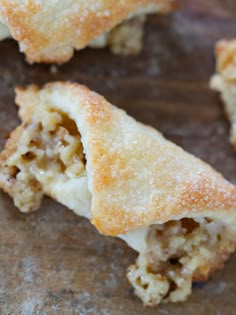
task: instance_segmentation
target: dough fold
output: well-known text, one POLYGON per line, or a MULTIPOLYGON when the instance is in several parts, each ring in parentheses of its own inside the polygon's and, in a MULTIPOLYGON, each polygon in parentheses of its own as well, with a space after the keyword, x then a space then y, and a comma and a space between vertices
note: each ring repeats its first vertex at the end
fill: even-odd
POLYGON ((166 139, 156 130, 138 122, 123 111, 112 105, 101 96, 78 84, 65 82, 48 83, 42 88, 34 85, 24 88, 17 88, 16 103, 20 106, 19 115, 23 123, 12 132, 0 157, 0 185, 14 200, 15 205, 23 212, 28 212, 38 209, 44 194, 52 197, 78 214, 88 218, 102 234, 120 237, 139 253, 136 263, 128 268, 128 278, 138 295, 146 305, 158 305, 161 301, 170 302, 183 301, 190 294, 193 281, 205 281, 213 271, 221 267, 235 249, 236 225, 236 188, 208 165, 166 139))

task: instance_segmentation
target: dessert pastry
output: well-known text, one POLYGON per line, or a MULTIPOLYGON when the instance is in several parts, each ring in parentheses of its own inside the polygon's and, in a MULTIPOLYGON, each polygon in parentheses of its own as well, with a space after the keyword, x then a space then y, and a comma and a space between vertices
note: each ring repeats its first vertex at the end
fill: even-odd
POLYGON ((215 51, 217 60, 217 73, 212 78, 210 84, 211 88, 221 92, 222 99, 225 105, 225 110, 228 117, 231 123, 231 134, 230 138, 232 143, 236 148, 236 40, 222 40, 217 43, 215 51))
POLYGON ((0 40, 11 36, 19 42, 20 50, 26 54, 27 59, 30 63, 37 62, 60 63, 66 62, 72 57, 74 49, 81 49, 89 45, 93 47, 103 47, 110 44, 112 52, 126 54, 139 52, 142 44, 142 36, 144 19, 147 14, 157 12, 169 12, 174 8, 176 0, 146 0, 92 1, 73 0, 67 1, 41 1, 33 0, 29 1, 21 0, 0 0, 0 40), (121 21, 125 23, 120 25, 121 21))
POLYGON ((137 260, 128 270, 128 279, 135 289, 136 294, 142 299, 145 305, 158 305, 161 301, 170 302, 183 301, 190 294, 193 281, 205 281, 217 269, 221 267, 235 249, 236 237, 236 188, 208 165, 167 140, 156 130, 138 122, 121 110, 110 104, 101 96, 78 84, 57 82, 48 84, 42 88, 33 85, 26 88, 17 88, 16 102, 20 108, 19 112, 22 123, 12 132, 0 157, 0 185, 14 200, 15 205, 23 212, 28 212, 38 209, 44 193, 71 209, 77 214, 88 218, 102 234, 120 237, 139 253, 137 260))

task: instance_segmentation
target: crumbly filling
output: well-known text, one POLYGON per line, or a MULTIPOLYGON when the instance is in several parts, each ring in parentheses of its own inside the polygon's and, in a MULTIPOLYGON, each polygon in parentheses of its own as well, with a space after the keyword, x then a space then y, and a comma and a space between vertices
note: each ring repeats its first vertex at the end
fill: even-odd
POLYGON ((103 33, 99 36, 91 41, 89 44, 90 47, 97 48, 102 48, 108 45, 111 51, 115 54, 121 54, 125 55, 134 54, 138 54, 142 49, 142 42, 144 29, 145 15, 136 16, 123 22, 115 27, 111 30, 103 33))
POLYGON ((137 17, 127 21, 127 22, 121 24, 114 28, 110 33, 108 39, 108 43, 111 50, 114 54, 121 54, 125 55, 134 54, 134 55, 140 53, 142 49, 142 43, 144 27, 145 17, 141 16, 142 17, 137 17))
POLYGON ((78 177, 85 175, 85 160, 80 135, 77 129, 75 122, 69 118, 66 114, 45 106, 37 111, 33 117, 33 122, 23 124, 24 129, 17 145, 17 150, 9 158, 6 162, 4 170, 4 176, 7 176, 9 185, 11 185, 11 194, 14 199, 15 205, 24 212, 28 212, 37 209, 40 205, 44 192, 42 187, 48 187, 52 184, 58 181, 65 182, 78 177))
POLYGON ((211 273, 216 269, 221 267, 223 263, 227 258, 229 254, 233 252, 235 248, 232 237, 223 224, 206 218, 199 219, 184 219, 177 221, 171 221, 161 225, 154 225, 150 227, 146 241, 147 245, 145 251, 141 252, 137 259, 136 264, 129 267, 127 275, 130 282, 133 286, 137 295, 143 300, 144 304, 152 306, 164 302, 171 302, 184 301, 191 292, 192 282, 197 281, 206 281, 211 273))

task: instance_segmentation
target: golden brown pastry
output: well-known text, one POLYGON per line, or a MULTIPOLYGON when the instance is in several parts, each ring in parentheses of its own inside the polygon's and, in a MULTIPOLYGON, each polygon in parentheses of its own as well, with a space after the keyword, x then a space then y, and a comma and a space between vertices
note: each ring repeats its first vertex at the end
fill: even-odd
POLYGON ((144 18, 146 14, 156 12, 168 12, 174 8, 177 0, 120 0, 116 1, 100 0, 96 1, 92 0, 83 1, 83 0, 56 1, 18 0, 0 0, 0 40, 11 36, 19 42, 20 50, 25 53, 29 62, 37 62, 60 63, 66 62, 72 57, 74 49, 81 49, 89 45, 95 47, 103 47, 108 44, 114 53, 136 53, 140 51, 141 47, 144 18), (122 21, 126 22, 122 25, 119 25, 122 21))
POLYGON ((33 85, 27 88, 18 88, 16 102, 20 108, 19 112, 22 124, 12 132, 4 150, 0 155, 0 186, 13 197, 15 205, 23 212, 29 212, 39 208, 44 193, 65 205, 79 215, 86 216, 101 233, 122 238, 140 254, 136 263, 128 268, 128 278, 145 305, 158 305, 161 301, 170 302, 183 301, 190 294, 193 281, 205 281, 213 271, 221 267, 235 249, 236 231, 236 188, 205 163, 168 141, 156 130, 138 122, 121 110, 108 103, 103 97, 78 84, 56 82, 41 88, 33 85))
POLYGON ((231 123, 231 137, 230 135, 231 143, 236 147, 236 39, 234 40, 222 40, 217 43, 216 46, 215 52, 217 60, 217 73, 212 78, 210 84, 211 88, 221 92, 221 96, 223 101, 225 105, 225 110, 228 117, 231 123))

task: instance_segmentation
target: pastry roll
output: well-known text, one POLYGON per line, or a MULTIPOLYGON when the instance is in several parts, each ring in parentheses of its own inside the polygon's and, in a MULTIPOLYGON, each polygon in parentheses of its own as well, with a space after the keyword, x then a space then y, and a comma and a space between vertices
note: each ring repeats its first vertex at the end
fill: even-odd
POLYGON ((74 49, 81 49, 89 45, 93 47, 103 47, 109 44, 114 53, 137 53, 141 50, 144 18, 148 13, 161 12, 165 13, 171 11, 175 6, 177 0, 120 0, 116 1, 100 0, 97 1, 91 0, 84 1, 80 0, 61 1, 57 0, 40 1, 34 0, 0 0, 0 40, 11 36, 19 42, 20 50, 26 54, 27 59, 30 63, 37 62, 60 63, 66 62, 72 57, 74 49))
POLYGON ((161 301, 170 302, 183 301, 190 294, 193 281, 205 281, 213 271, 221 267, 235 249, 236 231, 236 188, 208 165, 167 140, 156 130, 138 122, 121 110, 110 104, 101 96, 78 84, 57 82, 48 84, 42 88, 33 85, 26 88, 17 88, 16 102, 19 106, 19 115, 23 123, 12 132, 0 157, 0 185, 14 200, 15 205, 23 212, 28 212, 38 209, 44 193, 71 209, 77 214, 86 217, 102 234, 120 237, 139 253, 137 260, 128 270, 128 279, 145 305, 158 305, 161 301))
POLYGON ((222 40, 217 43, 215 51, 216 56, 217 60, 217 73, 212 77, 210 85, 212 89, 214 89, 220 92, 223 101, 225 105, 225 110, 228 117, 231 123, 231 134, 230 136, 231 142, 236 149, 236 39, 234 40, 222 40))

